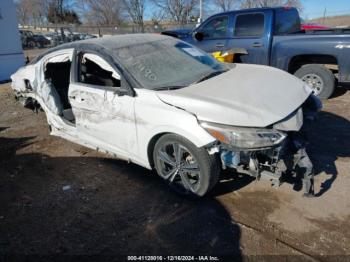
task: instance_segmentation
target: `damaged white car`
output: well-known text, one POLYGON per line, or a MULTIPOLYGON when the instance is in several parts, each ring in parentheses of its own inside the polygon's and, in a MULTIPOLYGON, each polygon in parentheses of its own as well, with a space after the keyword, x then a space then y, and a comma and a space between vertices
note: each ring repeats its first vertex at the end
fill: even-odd
POLYGON ((303 170, 306 196, 312 194, 312 165, 306 153, 300 132, 306 114, 316 112, 320 107, 320 102, 305 83, 293 76, 280 70, 264 66, 220 63, 204 52, 178 39, 159 35, 142 34, 107 37, 70 43, 51 49, 34 60, 12 76, 12 86, 17 98, 29 107, 41 108, 45 111, 52 135, 59 136, 74 142, 138 164, 149 169, 155 168, 158 174, 178 192, 202 196, 212 189, 218 181, 222 168, 229 168, 259 178, 266 177, 278 186, 285 175, 299 168, 303 170))

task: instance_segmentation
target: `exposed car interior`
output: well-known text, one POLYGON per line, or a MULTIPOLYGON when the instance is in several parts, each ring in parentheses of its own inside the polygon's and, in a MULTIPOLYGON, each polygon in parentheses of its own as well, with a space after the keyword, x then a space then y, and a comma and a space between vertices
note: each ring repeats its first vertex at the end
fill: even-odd
POLYGON ((68 54, 64 54, 66 55, 61 55, 48 60, 45 64, 44 71, 45 81, 51 95, 50 97, 53 101, 53 105, 55 106, 56 112, 58 114, 73 124, 75 122, 75 118, 68 98, 68 94, 70 79, 71 60, 68 54))
POLYGON ((86 53, 81 56, 80 69, 80 82, 85 84, 101 86, 108 87, 120 87, 121 83, 120 82, 120 77, 110 65, 104 60, 100 57, 94 54, 86 53))
MULTIPOLYGON (((44 71, 45 83, 42 88, 44 88, 47 95, 47 105, 53 112, 61 116, 65 120, 69 121, 69 123, 75 123, 75 119, 68 96, 71 66, 71 59, 70 54, 62 54, 48 59, 44 64, 44 71)), ((98 86, 109 87, 120 87, 120 76, 107 62, 97 55, 88 53, 80 55, 80 68, 79 79, 81 83, 98 86)))
POLYGON ((68 93, 69 85, 70 71, 71 63, 72 62, 68 61, 67 62, 55 63, 49 63, 46 65, 45 78, 45 79, 49 79, 55 88, 59 95, 61 102, 63 106, 63 109, 67 109, 71 108, 71 106, 68 99, 68 93))

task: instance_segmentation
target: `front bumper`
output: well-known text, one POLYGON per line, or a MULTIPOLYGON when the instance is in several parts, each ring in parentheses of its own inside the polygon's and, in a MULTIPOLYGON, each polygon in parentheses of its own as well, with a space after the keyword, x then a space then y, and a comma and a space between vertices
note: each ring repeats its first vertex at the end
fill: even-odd
POLYGON ((223 168, 233 168, 240 173, 245 173, 258 179, 266 179, 271 181, 272 185, 276 187, 280 186, 285 181, 290 181, 290 177, 296 175, 301 178, 306 197, 313 195, 313 180, 314 176, 313 165, 306 151, 307 137, 312 123, 317 119, 317 113, 322 109, 322 102, 312 94, 301 107, 281 122, 275 124, 274 128, 285 131, 287 136, 283 142, 276 146, 265 149, 259 149, 252 151, 235 151, 229 148, 221 147, 220 154, 223 168))
POLYGON ((283 182, 288 180, 288 176, 297 174, 303 177, 302 178, 305 193, 310 193, 313 189, 313 166, 308 155, 307 155, 305 147, 306 143, 303 137, 298 132, 291 132, 282 144, 271 148, 253 151, 231 151, 233 150, 223 148, 220 153, 222 165, 224 169, 229 168, 234 168, 237 172, 246 174, 256 178, 258 180, 262 179, 270 181, 274 187, 280 186, 283 182))

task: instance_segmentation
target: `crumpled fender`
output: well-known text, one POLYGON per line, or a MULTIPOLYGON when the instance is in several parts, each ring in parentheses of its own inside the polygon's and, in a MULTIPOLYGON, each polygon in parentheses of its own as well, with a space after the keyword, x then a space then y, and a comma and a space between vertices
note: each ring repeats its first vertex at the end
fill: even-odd
POLYGON ((14 91, 19 92, 26 92, 28 91, 25 84, 24 79, 28 80, 33 88, 37 87, 36 86, 36 66, 34 65, 28 65, 26 66, 21 68, 15 73, 11 76, 12 83, 11 86, 14 91))

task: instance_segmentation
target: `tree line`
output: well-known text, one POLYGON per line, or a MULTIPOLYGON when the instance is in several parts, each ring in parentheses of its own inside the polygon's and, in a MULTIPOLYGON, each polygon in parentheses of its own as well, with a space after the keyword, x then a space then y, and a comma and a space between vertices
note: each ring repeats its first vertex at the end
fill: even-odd
MULTIPOLYGON (((20 24, 29 25, 69 24, 80 24, 104 26, 120 26, 132 23, 138 26, 143 30, 146 18, 156 24, 165 21, 172 22, 181 25, 191 22, 195 22, 199 15, 199 8, 200 0, 15 0, 17 11, 17 16, 20 24)), ((302 5, 300 0, 202 0, 204 12, 207 16, 217 12, 245 8, 284 6, 292 6, 302 10, 302 5)))

